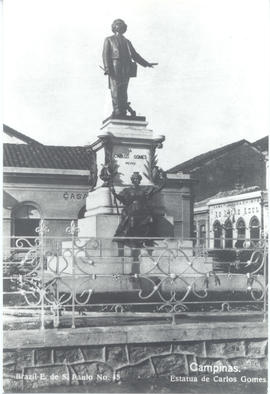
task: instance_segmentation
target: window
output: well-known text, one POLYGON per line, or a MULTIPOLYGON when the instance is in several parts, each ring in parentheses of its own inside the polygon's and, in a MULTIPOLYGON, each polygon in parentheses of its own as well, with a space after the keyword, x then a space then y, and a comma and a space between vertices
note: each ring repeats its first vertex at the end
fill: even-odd
POLYGON ((196 221, 193 221, 193 228, 192 235, 193 241, 192 239, 193 245, 194 248, 196 246, 198 241, 197 238, 198 235, 197 230, 197 225, 196 221))
POLYGON ((222 229, 221 225, 219 221, 215 221, 213 225, 214 239, 214 248, 221 248, 221 241, 222 233, 222 229))
POLYGON ((236 225, 237 231, 237 240, 235 246, 237 248, 243 248, 246 236, 246 228, 245 221, 241 218, 239 218, 236 225))
POLYGON ((227 219, 224 225, 225 231, 225 248, 232 248, 233 246, 233 234, 232 223, 230 219, 227 219))
POLYGON ((253 244, 255 244, 259 241, 260 235, 260 223, 257 217, 255 216, 251 218, 249 226, 250 228, 250 239, 253 244))
POLYGON ((199 230, 199 236, 200 240, 199 238, 200 245, 205 245, 206 243, 206 228, 205 224, 201 224, 199 230))
MULTIPOLYGON (((38 210, 35 206, 26 204, 20 206, 14 210, 13 215, 13 235, 16 237, 21 237, 25 239, 32 245, 34 244, 34 238, 32 237, 37 237, 36 229, 39 225, 40 219, 40 214, 38 210)), ((30 245, 25 241, 23 246, 27 247, 30 245)))
POLYGON ((84 205, 80 210, 78 214, 78 219, 81 219, 85 217, 86 209, 86 205, 84 205))

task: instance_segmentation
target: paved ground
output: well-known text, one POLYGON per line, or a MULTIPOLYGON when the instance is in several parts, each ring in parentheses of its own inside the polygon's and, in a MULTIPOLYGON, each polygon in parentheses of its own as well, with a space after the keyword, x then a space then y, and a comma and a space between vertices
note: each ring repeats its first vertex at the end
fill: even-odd
MULTIPOLYGON (((114 326, 135 325, 148 324, 146 325, 157 324, 165 324, 169 325, 172 324, 172 318, 167 316, 145 317, 133 316, 135 317, 115 316, 89 316, 79 317, 76 314, 76 327, 97 327, 114 326)), ((243 321, 245 322, 250 321, 263 321, 262 315, 258 316, 259 315, 240 316, 240 315, 223 316, 217 312, 216 316, 211 316, 207 315, 198 317, 196 316, 178 315, 175 320, 176 324, 193 323, 200 322, 243 321)), ((21 329, 36 329, 40 328, 40 322, 39 318, 30 316, 20 317, 12 315, 4 315, 3 320, 3 324, 4 330, 21 329)), ((61 319, 61 323, 59 328, 69 328, 71 325, 71 316, 63 316, 61 319)), ((50 317, 46 319, 45 328, 53 328, 52 318, 50 317)))

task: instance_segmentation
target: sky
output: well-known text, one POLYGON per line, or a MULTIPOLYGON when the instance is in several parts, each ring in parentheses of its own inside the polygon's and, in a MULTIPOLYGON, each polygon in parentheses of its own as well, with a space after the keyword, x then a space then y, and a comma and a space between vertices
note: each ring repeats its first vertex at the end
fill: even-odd
POLYGON ((106 78, 99 67, 102 63, 102 50, 104 38, 111 35, 111 24, 114 19, 123 18, 128 26, 126 35, 140 55, 150 62, 159 62, 154 69, 139 67, 138 77, 130 80, 129 99, 137 114, 146 116, 150 128, 157 135, 164 134, 166 138, 163 149, 158 151, 160 167, 167 169, 197 155, 243 138, 252 142, 269 134, 270 83, 269 78, 270 60, 269 7, 268 0, 142 0, 5 0, 3 4, 3 120, 5 124, 45 144, 56 145, 84 145, 94 142, 99 134, 102 121, 112 113, 111 101, 106 78))

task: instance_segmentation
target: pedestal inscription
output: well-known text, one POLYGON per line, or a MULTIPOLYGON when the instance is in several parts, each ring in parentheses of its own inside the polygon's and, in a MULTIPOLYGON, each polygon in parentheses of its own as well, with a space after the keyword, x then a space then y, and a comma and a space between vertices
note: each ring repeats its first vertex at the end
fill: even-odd
POLYGON ((150 149, 141 147, 130 147, 122 145, 115 145, 113 148, 113 152, 112 157, 117 166, 118 176, 117 183, 119 182, 121 184, 126 185, 130 184, 130 178, 134 171, 139 171, 143 178, 141 184, 147 185, 151 183, 149 179, 145 176, 147 163, 150 159, 150 149))
POLYGON ((99 137, 102 147, 104 147, 105 155, 105 165, 112 164, 115 170, 115 174, 113 182, 117 186, 126 186, 131 184, 130 178, 134 171, 140 172, 142 176, 142 185, 147 185, 152 184, 151 178, 151 174, 149 174, 149 168, 151 168, 151 161, 156 148, 162 147, 162 143, 166 138, 163 136, 154 137, 152 130, 147 129, 148 122, 131 119, 122 120, 118 119, 109 119, 102 127, 102 133, 99 137))

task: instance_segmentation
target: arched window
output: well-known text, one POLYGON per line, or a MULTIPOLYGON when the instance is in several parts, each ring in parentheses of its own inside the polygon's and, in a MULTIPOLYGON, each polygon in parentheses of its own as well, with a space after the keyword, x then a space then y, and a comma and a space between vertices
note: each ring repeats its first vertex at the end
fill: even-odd
POLYGON ((199 231, 200 245, 205 245, 206 243, 206 225, 204 224, 200 224, 199 231))
POLYGON ((222 227, 219 221, 215 221, 213 225, 214 239, 214 248, 221 248, 221 243, 222 231, 222 227))
POLYGON ((233 232, 232 223, 230 219, 227 219, 224 225, 225 231, 225 248, 232 248, 233 246, 233 232))
POLYGON ((193 246, 195 246, 196 245, 198 241, 197 239, 198 235, 197 228, 197 222, 195 221, 193 221, 193 229, 192 234, 193 242, 193 246))
POLYGON ((260 235, 260 223, 257 217, 255 216, 251 218, 249 226, 250 228, 250 239, 253 244, 255 244, 259 241, 260 235))
POLYGON ((245 222, 243 218, 239 218, 236 225, 237 233, 237 240, 235 246, 237 248, 243 248, 244 242, 245 242, 246 234, 246 227, 245 222))
MULTIPOLYGON (((34 206, 30 204, 25 204, 19 206, 15 208, 12 214, 13 220, 13 235, 16 237, 21 237, 27 239, 30 244, 34 244, 34 238, 32 237, 37 237, 36 229, 39 225, 40 219, 40 213, 38 209, 34 206)), ((28 246, 30 245, 25 245, 28 246)))
POLYGON ((80 210, 78 214, 78 219, 81 219, 85 217, 86 208, 85 204, 80 210))

